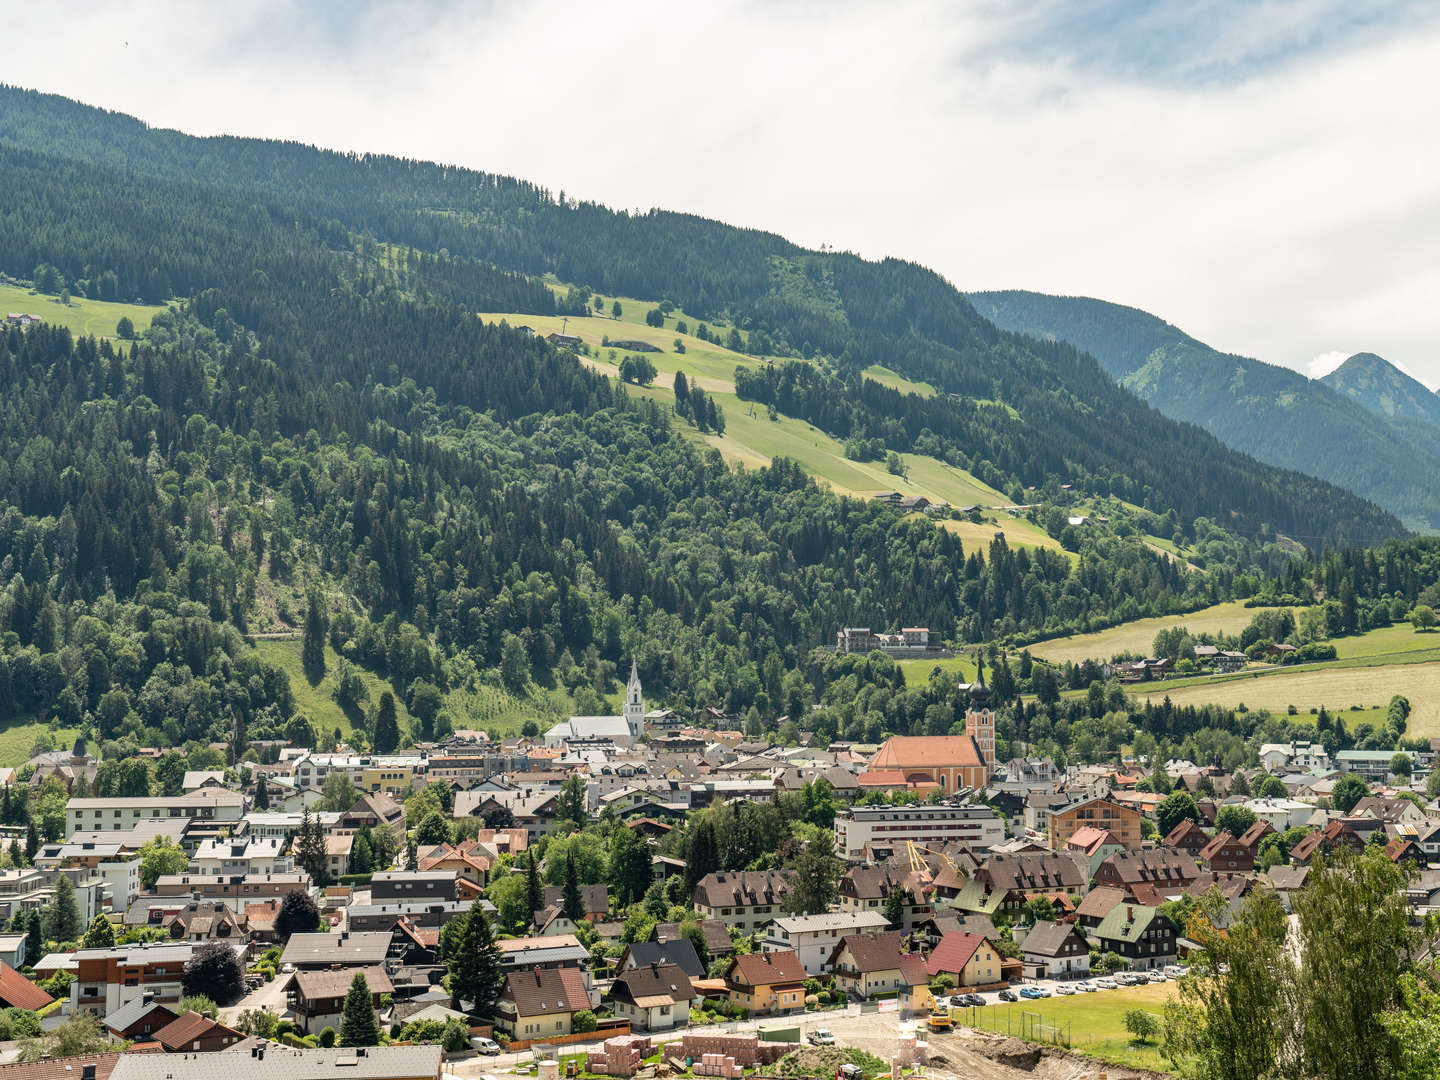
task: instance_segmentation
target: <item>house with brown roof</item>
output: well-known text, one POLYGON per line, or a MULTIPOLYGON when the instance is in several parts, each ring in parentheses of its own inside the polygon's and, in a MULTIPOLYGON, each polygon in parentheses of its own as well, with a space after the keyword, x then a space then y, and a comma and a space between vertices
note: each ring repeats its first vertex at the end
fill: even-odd
POLYGON ((155 1033, 175 1021, 179 1015, 176 1010, 156 1001, 152 995, 147 994, 130 1002, 105 1016, 103 1022, 110 1037, 116 1041, 149 1042, 155 1033))
POLYGON ((405 828, 405 814, 403 806, 388 794, 379 792, 364 795, 340 818, 339 828, 354 831, 363 826, 368 826, 372 829, 387 828, 403 839, 405 828))
MULTIPOLYGON (((584 918, 594 922, 604 921, 609 911, 608 886, 603 883, 580 886, 581 899, 584 910, 584 918)), ((544 886, 543 897, 545 908, 560 909, 563 905, 563 886, 544 886)))
POLYGON ((987 986, 1002 981, 1001 957, 991 944, 978 934, 953 932, 946 934, 926 959, 926 972, 932 979, 942 973, 951 975, 957 986, 987 986))
MULTIPOLYGON (((902 936, 899 931, 847 934, 833 949, 827 963, 839 987, 850 997, 861 999, 906 991, 909 986, 903 965, 902 936)), ((922 982, 929 982, 923 967, 923 958, 916 955, 922 982)))
POLYGON ((1047 816, 1048 846, 1055 851, 1063 850, 1075 833, 1086 827, 1100 828, 1110 832, 1128 851, 1138 850, 1143 840, 1141 828, 1142 814, 1139 809, 1107 798, 1087 798, 1049 811, 1047 816))
POLYGON ((0 1006, 11 1007, 28 1011, 37 1011, 52 1003, 54 999, 45 991, 7 964, 0 962, 0 1006))
POLYGON ((1078 906, 1075 913, 1076 923, 1083 928, 1092 929, 1100 924, 1112 909, 1125 901, 1126 893, 1124 889, 1106 886, 1097 886, 1088 893, 1078 906))
POLYGON ((676 964, 654 963, 627 968, 617 975, 609 993, 616 1017, 630 1020, 632 1030, 649 1032, 664 1031, 688 1024, 690 1002, 697 996, 685 971, 676 964))
POLYGON ((1357 853, 1364 849, 1364 842, 1354 828, 1344 820, 1332 819, 1320 830, 1312 831, 1295 844, 1290 853, 1291 863, 1296 866, 1308 866, 1319 851, 1331 852, 1341 847, 1357 853))
POLYGON ((1200 875, 1193 859, 1184 853, 1174 849, 1156 848, 1118 854, 1107 858, 1097 869, 1094 881, 1096 886, 1107 885, 1127 890, 1137 884, 1148 884, 1163 888, 1181 889, 1200 875))
POLYGON ((343 1017, 344 1001, 356 974, 363 975, 370 990, 372 1007, 379 1009, 381 995, 394 993, 394 985, 383 967, 374 967, 296 972, 293 981, 296 997, 294 1009, 302 1030, 316 1035, 326 1027, 333 1027, 338 1031, 343 1017))
POLYGON ((733 957, 722 975, 731 1003, 756 1015, 783 1015, 803 1011, 805 972, 798 955, 792 951, 753 953, 733 957))
POLYGON ((1185 818, 1162 839, 1162 846, 1177 849, 1198 860, 1200 851, 1209 843, 1210 838, 1200 826, 1192 818, 1185 818))
POLYGON ((153 1037, 168 1053, 212 1053, 224 1050, 246 1038, 244 1034, 192 1010, 184 1013, 155 1033, 153 1037))
POLYGON ((709 873, 698 882, 693 893, 692 902, 697 911, 707 919, 718 919, 728 928, 750 931, 758 929, 778 914, 783 913, 783 904, 790 891, 790 872, 777 870, 709 873))
POLYGON ((1084 826, 1076 831, 1065 844, 1065 852, 1084 858, 1087 867, 1086 874, 1087 881, 1093 878, 1095 871, 1103 860, 1111 855, 1127 850, 1110 831, 1094 826, 1084 826))
POLYGON ((164 919, 161 926, 172 941, 189 941, 198 943, 217 941, 232 943, 245 941, 248 936, 247 918, 243 915, 238 915, 223 901, 192 901, 164 919))
MULTIPOLYGON (((734 944, 724 923, 714 919, 699 920, 698 925, 705 940, 706 950, 710 959, 731 955, 734 951, 734 944)), ((671 942, 683 937, 681 931, 682 923, 657 923, 651 939, 662 944, 671 942)))
MULTIPOLYGON (((882 911, 891 890, 904 889, 909 893, 909 902, 905 905, 901 930, 909 931, 934 913, 927 895, 930 889, 929 874, 891 866, 857 866, 847 871, 839 883, 839 907, 842 912, 882 911)), ((956 892, 964 881, 951 872, 951 877, 957 879, 956 892)))
POLYGON ((574 1013, 592 1008, 582 974, 576 967, 556 968, 538 968, 508 974, 501 997, 495 1008, 496 1027, 514 1039, 543 1039, 571 1033, 574 1013))
POLYGON ((1057 852, 1044 852, 1015 855, 993 855, 982 864, 952 902, 953 907, 961 911, 994 917, 1001 914, 1018 912, 1031 898, 1045 897, 1066 905, 1084 894, 1088 884, 1080 864, 1070 855, 1057 852))
POLYGON ((1227 831, 1221 829, 1200 852, 1199 861, 1205 869, 1214 873, 1247 873, 1254 869, 1254 851, 1227 831))
POLYGON ((1029 929, 1020 945, 1020 950, 1026 975, 1032 978, 1083 978, 1089 975, 1090 962, 1088 942, 1075 924, 1039 920, 1029 929))

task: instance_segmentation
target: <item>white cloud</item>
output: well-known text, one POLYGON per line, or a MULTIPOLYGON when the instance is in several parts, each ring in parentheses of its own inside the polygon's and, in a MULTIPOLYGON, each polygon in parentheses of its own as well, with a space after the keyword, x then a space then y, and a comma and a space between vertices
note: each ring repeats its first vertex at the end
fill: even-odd
POLYGON ((1018 287, 1102 297, 1148 309, 1218 347, 1306 370, 1337 341, 1355 342, 1440 383, 1440 270, 1432 256, 1440 246, 1440 141, 1428 136, 1440 106, 1440 27, 1412 27, 1404 35, 1375 30, 1307 52, 1306 43, 1351 8, 1334 0, 1269 0, 1243 22, 1223 19, 1201 40, 1207 5, 1185 5, 1189 17, 1126 31, 1124 18, 1052 28, 1077 0, 1027 6, 912 0, 883 3, 574 4, 555 0, 479 5, 377 4, 325 14, 275 1, 212 8, 166 0, 141 0, 129 5, 29 5, 13 13, 6 30, 18 40, 65 40, 64 50, 11 50, 5 77, 198 133, 239 132, 432 158, 515 175, 623 208, 668 207, 780 232, 800 242, 910 258, 934 267, 965 289, 1018 287), (1095 45, 1109 33, 1153 33, 1142 72, 1095 45), (1210 78, 1231 56, 1245 61, 1243 72, 1210 78))

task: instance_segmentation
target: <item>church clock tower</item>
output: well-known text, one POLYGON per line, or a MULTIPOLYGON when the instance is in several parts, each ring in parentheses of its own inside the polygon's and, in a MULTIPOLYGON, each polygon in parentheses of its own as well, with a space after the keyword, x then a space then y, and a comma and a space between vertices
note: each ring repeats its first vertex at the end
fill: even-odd
POLYGON ((627 686, 626 699, 621 713, 627 724, 632 742, 639 744, 644 734, 644 717, 645 711, 641 686, 636 662, 632 657, 632 667, 627 686))
POLYGON ((973 737, 979 749, 988 776, 995 766, 995 717, 989 701, 990 690, 983 680, 983 667, 977 671, 977 679, 966 688, 969 697, 965 719, 967 735, 973 737))

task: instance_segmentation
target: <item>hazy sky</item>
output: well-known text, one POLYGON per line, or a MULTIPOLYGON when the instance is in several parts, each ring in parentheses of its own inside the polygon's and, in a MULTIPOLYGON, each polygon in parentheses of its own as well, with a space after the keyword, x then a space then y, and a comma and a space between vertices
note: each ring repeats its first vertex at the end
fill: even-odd
POLYGON ((1100 297, 1149 309, 1216 347, 1314 372, 1360 349, 1377 352, 1434 386, 1440 373, 1440 5, 1354 0, 930 2, 493 2, 201 3, 134 0, 123 5, 27 4, 7 11, 5 37, 51 45, 7 50, 0 80, 64 94, 197 134, 238 133, 429 158, 516 175, 619 207, 680 209, 779 232, 798 242, 913 259, 938 269, 963 289, 1020 288, 1100 297))

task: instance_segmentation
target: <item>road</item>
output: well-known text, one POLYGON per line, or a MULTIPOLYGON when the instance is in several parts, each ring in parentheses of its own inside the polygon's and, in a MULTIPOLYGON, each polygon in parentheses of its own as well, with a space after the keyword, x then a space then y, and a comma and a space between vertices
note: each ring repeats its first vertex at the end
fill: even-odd
POLYGON ((242 1012, 248 1009, 265 1009, 279 1016, 283 1015, 287 1009, 286 990, 293 978, 293 974, 278 974, 274 980, 263 984, 255 991, 231 1006, 220 1009, 218 1018, 221 1023, 232 1024, 242 1012))

